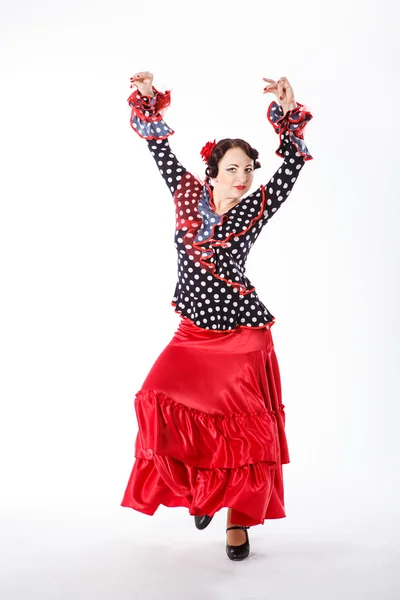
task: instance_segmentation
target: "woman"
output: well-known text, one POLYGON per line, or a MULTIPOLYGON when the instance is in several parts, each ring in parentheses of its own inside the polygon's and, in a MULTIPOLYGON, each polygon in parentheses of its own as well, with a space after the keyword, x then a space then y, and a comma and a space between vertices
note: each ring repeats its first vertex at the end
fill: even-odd
POLYGON ((274 318, 258 297, 254 287, 244 273, 247 256, 263 227, 288 197, 305 162, 312 158, 303 140, 304 128, 312 116, 304 106, 295 102, 293 91, 286 77, 276 81, 267 78, 264 93, 275 93, 281 103, 270 103, 267 116, 280 138, 277 154, 285 160, 270 181, 249 195, 255 169, 260 167, 257 151, 242 139, 226 139, 207 143, 200 153, 207 164, 205 181, 201 182, 185 169, 170 149, 168 138, 173 132, 163 120, 163 113, 170 102, 170 92, 161 93, 152 86, 153 74, 142 71, 131 78, 131 85, 137 88, 127 100, 132 108, 131 125, 138 135, 144 138, 174 199, 176 214, 176 246, 178 254, 178 280, 172 304, 182 317, 177 332, 154 364, 135 400, 135 408, 139 429, 135 445, 135 461, 121 505, 153 516, 159 505, 188 507, 198 529, 204 529, 218 510, 228 506, 226 550, 229 559, 242 560, 250 554, 248 528, 265 520, 285 517, 282 466, 289 462, 285 433, 285 415, 281 397, 280 375, 271 333, 274 318))

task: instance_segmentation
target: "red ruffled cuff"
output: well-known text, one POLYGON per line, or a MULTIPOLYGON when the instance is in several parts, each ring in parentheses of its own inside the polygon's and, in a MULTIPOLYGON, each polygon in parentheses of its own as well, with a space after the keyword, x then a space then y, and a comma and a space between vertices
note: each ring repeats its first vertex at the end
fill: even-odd
POLYGON ((280 145, 276 152, 277 155, 283 158, 285 157, 283 139, 284 135, 286 131, 290 140, 295 146, 298 152, 303 156, 305 161, 313 159, 304 141, 304 130, 307 124, 313 117, 307 107, 299 103, 295 109, 289 111, 284 115, 283 111, 280 105, 275 101, 270 104, 268 109, 267 116, 275 131, 280 137, 280 145))
POLYGON ((132 109, 131 118, 136 117, 142 121, 149 122, 156 122, 161 120, 166 109, 170 104, 171 99, 169 90, 164 93, 160 92, 153 87, 154 96, 152 97, 143 95, 136 89, 127 100, 132 109))

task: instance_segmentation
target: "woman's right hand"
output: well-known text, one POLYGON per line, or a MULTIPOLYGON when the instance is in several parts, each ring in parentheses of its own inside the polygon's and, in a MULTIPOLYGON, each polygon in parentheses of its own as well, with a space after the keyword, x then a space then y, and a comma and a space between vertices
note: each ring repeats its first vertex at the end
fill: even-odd
POLYGON ((154 75, 147 71, 145 72, 141 72, 137 73, 132 77, 130 78, 131 84, 131 89, 135 85, 141 94, 145 96, 149 96, 153 97, 152 83, 154 75))

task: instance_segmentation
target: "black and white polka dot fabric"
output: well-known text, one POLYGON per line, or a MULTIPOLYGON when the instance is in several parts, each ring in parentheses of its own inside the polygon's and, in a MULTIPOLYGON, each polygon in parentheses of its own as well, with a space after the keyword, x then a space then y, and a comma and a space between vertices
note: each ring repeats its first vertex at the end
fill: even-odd
POLYGON ((156 123, 147 123, 141 120, 137 117, 132 117, 132 127, 137 130, 137 133, 142 137, 146 139, 157 136, 167 137, 171 134, 172 130, 164 122, 156 123))
MULTIPOLYGON (((284 161, 270 181, 245 198, 223 215, 217 215, 213 210, 211 186, 198 180, 184 168, 170 148, 168 139, 156 139, 154 128, 147 143, 159 170, 175 200, 176 221, 175 242, 178 255, 178 278, 172 303, 178 313, 188 318, 201 328, 222 331, 243 327, 261 328, 270 326, 274 321, 274 317, 259 299, 254 286, 246 276, 245 269, 247 257, 263 227, 288 197, 305 162, 305 156, 299 152, 288 131, 281 131, 281 151, 284 156, 284 161)), ((161 117, 157 127, 162 128, 164 122, 161 117)))

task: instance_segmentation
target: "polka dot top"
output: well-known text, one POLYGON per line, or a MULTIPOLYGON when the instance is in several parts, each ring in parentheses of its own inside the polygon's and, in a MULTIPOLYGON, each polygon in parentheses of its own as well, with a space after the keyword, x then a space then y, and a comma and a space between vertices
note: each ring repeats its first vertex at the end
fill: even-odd
POLYGON ((170 100, 169 92, 162 94, 153 87, 154 97, 142 96, 137 90, 127 99, 132 108, 131 125, 138 135, 146 140, 160 173, 167 185, 174 200, 176 217, 175 242, 178 258, 178 277, 172 302, 176 312, 189 319, 200 328, 219 331, 233 330, 238 327, 269 328, 275 321, 274 317, 260 300, 252 283, 245 275, 246 258, 264 226, 288 197, 305 162, 312 159, 304 142, 303 135, 304 127, 312 117, 311 113, 301 104, 284 115, 281 107, 273 101, 266 115, 281 139, 276 153, 284 159, 280 167, 266 185, 262 185, 223 215, 217 215, 212 200, 212 188, 207 182, 203 183, 186 170, 171 150, 168 139, 174 132, 164 121, 162 115, 170 100))

